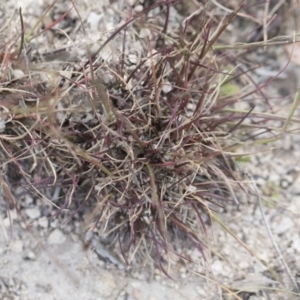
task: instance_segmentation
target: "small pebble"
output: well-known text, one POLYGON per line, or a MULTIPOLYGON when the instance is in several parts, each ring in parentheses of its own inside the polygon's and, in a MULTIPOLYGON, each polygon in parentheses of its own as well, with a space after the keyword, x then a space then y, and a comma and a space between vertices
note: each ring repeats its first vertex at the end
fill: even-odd
POLYGON ((206 294, 205 290, 201 289, 203 288, 197 287, 196 286, 196 290, 199 295, 205 297, 206 295, 206 294))
POLYGON ((134 282, 132 282, 131 285, 133 288, 139 288, 141 285, 141 283, 136 281, 134 282))
POLYGON ((98 29, 98 25, 102 17, 98 14, 94 12, 91 12, 88 17, 87 20, 87 22, 90 26, 91 31, 97 31, 98 29))
POLYGON ((101 273, 97 274, 97 276, 95 276, 93 282, 93 290, 101 297, 107 298, 111 296, 115 290, 117 286, 116 283, 114 276, 108 271, 104 270, 102 270, 101 273))
POLYGON ((38 219, 41 215, 40 209, 37 207, 31 207, 33 208, 29 208, 25 209, 25 212, 27 216, 31 219, 38 219))
POLYGON ((128 56, 128 60, 133 64, 137 64, 138 59, 136 54, 129 54, 128 56))
POLYGON ((163 86, 163 88, 162 89, 165 94, 166 94, 172 91, 173 89, 173 88, 170 82, 166 82, 163 86))
POLYGON ((61 244, 66 240, 66 237, 60 229, 55 229, 55 230, 51 232, 51 233, 48 237, 48 242, 50 245, 61 244))
POLYGON ((20 240, 14 240, 16 241, 12 241, 9 246, 11 251, 14 253, 21 253, 23 250, 23 242, 20 240))
POLYGON ((26 194, 25 197, 25 201, 26 205, 28 205, 32 203, 33 203, 33 199, 30 195, 26 194))
POLYGON ((140 12, 143 11, 143 6, 141 5, 136 5, 134 9, 136 12, 140 12))
POLYGON ((300 239, 298 238, 299 239, 294 239, 293 244, 292 242, 292 247, 296 252, 300 253, 300 239))
POLYGON ((250 266, 248 262, 246 261, 242 261, 239 263, 239 267, 244 270, 244 269, 248 269, 250 266))
POLYGON ((46 229, 47 227, 48 229, 49 224, 49 220, 44 218, 40 218, 38 221, 38 225, 41 227, 46 229))
POLYGON ((24 257, 24 259, 31 260, 35 260, 36 256, 34 252, 30 251, 29 252, 28 251, 24 257))
POLYGON ((289 230, 291 229, 293 225, 293 221, 288 217, 282 217, 281 221, 279 223, 276 227, 275 229, 275 233, 280 236, 280 235, 284 234, 288 234, 289 230))

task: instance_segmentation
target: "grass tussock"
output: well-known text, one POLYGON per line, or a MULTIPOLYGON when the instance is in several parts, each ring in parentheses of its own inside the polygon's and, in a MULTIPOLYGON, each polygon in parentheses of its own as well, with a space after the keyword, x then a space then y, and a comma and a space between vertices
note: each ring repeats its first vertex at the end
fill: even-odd
MULTIPOLYGON (((218 209, 231 202, 239 204, 239 197, 246 189, 236 168, 236 159, 242 156, 237 150, 259 138, 262 133, 273 139, 280 138, 281 128, 268 127, 268 121, 274 118, 283 122, 279 117, 257 112, 251 104, 247 110, 237 110, 234 105, 241 101, 247 101, 251 95, 260 92, 260 87, 243 86, 243 78, 248 74, 233 65, 238 56, 232 49, 222 48, 218 42, 223 33, 239 12, 241 5, 224 17, 213 16, 211 5, 199 6, 197 12, 187 16, 177 27, 170 26, 170 12, 181 1, 157 1, 151 6, 144 5, 144 11, 134 14, 130 9, 126 10, 125 21, 96 50, 86 46, 86 56, 74 59, 66 48, 40 53, 30 46, 33 41, 47 34, 72 11, 81 19, 74 5, 53 23, 41 28, 39 24, 49 11, 50 6, 32 28, 25 28, 21 10, 15 22, 16 33, 12 35, 12 28, 6 23, 0 30, 2 44, 0 50, 1 72, 0 76, 1 180, 4 191, 17 187, 18 195, 5 193, 8 207, 18 207, 18 199, 28 194, 44 203, 51 203, 56 210, 51 217, 55 218, 63 213, 65 223, 89 210, 89 230, 98 233, 101 239, 113 245, 118 245, 127 264, 144 261, 154 257, 163 270, 169 252, 182 257, 182 250, 175 241, 186 240, 206 256, 206 227, 212 220, 222 223, 217 216, 218 209), (120 46, 113 58, 103 59, 101 52, 118 41, 120 46), (133 59, 129 52, 132 34, 143 47, 133 59), (146 39, 140 39, 137 34, 146 29, 152 32, 146 39)), ((83 33, 85 24, 81 23, 81 29, 83 33)), ((284 133, 288 129, 285 122, 284 133)), ((260 142, 266 141, 264 135, 260 142)))

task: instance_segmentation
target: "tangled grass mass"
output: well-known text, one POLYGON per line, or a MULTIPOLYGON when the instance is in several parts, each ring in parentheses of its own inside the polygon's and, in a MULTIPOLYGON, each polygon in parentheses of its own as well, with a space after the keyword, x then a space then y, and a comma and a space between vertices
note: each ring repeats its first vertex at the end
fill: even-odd
MULTIPOLYGON (((56 207, 48 218, 59 218, 62 224, 86 217, 88 231, 96 232, 103 243, 118 246, 127 264, 155 261, 167 275, 165 267, 172 252, 182 259, 192 259, 182 254, 182 242, 188 247, 195 247, 206 257, 209 238, 206 234, 206 228, 212 221, 223 225, 217 213, 230 202, 239 204, 243 194, 255 192, 245 184, 236 163, 247 156, 245 149, 255 143, 276 140, 286 130, 292 115, 286 120, 256 111, 251 101, 251 96, 260 92, 261 87, 245 84, 248 72, 238 66, 242 55, 239 44, 228 46, 222 39, 222 35, 234 20, 242 6, 237 7, 225 16, 213 13, 215 8, 210 2, 199 4, 198 10, 190 13, 183 1, 164 1, 145 1, 141 11, 137 12, 124 4, 123 15, 119 16, 117 30, 103 32, 104 41, 96 45, 84 45, 69 41, 66 46, 41 52, 33 46, 36 39, 48 40, 54 32, 63 41, 73 38, 61 24, 75 18, 81 35, 86 38, 85 27, 74 1, 54 22, 46 25, 45 17, 56 4, 55 0, 32 27, 24 24, 21 10, 13 16, 14 26, 4 24, 1 29, 0 124, 1 183, 7 209, 14 207, 19 213, 27 194, 37 203, 56 207), (268 120, 279 119, 279 128, 268 127, 268 120), (180 11, 183 18, 173 21, 175 10, 180 11), (242 102, 246 109, 238 109, 242 102)), ((262 99, 263 106, 269 105, 262 99)))

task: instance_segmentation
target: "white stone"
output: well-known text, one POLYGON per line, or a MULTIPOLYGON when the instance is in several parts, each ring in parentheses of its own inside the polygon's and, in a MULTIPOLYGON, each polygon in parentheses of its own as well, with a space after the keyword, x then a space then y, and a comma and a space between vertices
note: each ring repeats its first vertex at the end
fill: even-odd
POLYGON ((269 177, 269 181, 275 182, 275 183, 279 182, 280 178, 279 174, 274 172, 275 173, 271 172, 273 173, 270 173, 269 177))
POLYGON ((196 290, 199 295, 205 297, 206 295, 206 294, 205 290, 201 289, 203 288, 197 287, 196 286, 196 290))
POLYGON ((26 256, 26 258, 27 258, 31 260, 35 260, 36 256, 34 252, 30 251, 29 251, 26 256))
POLYGON ((93 290, 101 297, 107 298, 110 297, 115 290, 117 286, 116 287, 116 282, 114 276, 109 272, 105 270, 101 270, 101 274, 100 272, 94 279, 94 285, 93 290))
POLYGON ((217 260, 213 262, 211 268, 212 270, 214 275, 218 275, 222 274, 223 268, 222 262, 218 260, 217 260))
POLYGON ((170 82, 165 82, 165 84, 164 84, 162 89, 164 93, 170 93, 168 92, 172 91, 173 88, 170 82))
POLYGON ((134 10, 137 12, 139 12, 143 11, 143 6, 142 5, 139 5, 135 6, 134 10))
POLYGON ((279 235, 286 233, 288 233, 289 229, 293 226, 293 221, 288 217, 282 217, 282 218, 279 224, 276 226, 275 231, 276 234, 279 235))
POLYGON ((248 269, 250 266, 248 262, 246 261, 242 261, 239 263, 239 267, 242 269, 248 269))
POLYGON ((128 60, 133 64, 137 64, 138 59, 136 54, 128 54, 128 60))
POLYGON ((53 228, 57 228, 59 225, 59 221, 56 219, 52 219, 50 223, 50 227, 53 228))
POLYGON ((24 76, 24 72, 23 71, 19 69, 15 69, 14 71, 13 69, 13 74, 15 78, 19 78, 24 76))
POLYGON ((49 224, 49 223, 48 219, 44 218, 40 218, 38 221, 38 225, 43 228, 48 228, 49 224))
POLYGON ((60 229, 56 229, 51 232, 51 233, 48 237, 48 242, 50 245, 61 244, 66 240, 66 237, 60 229))
POLYGON ((27 216, 31 219, 36 219, 40 217, 41 215, 40 209, 37 207, 31 207, 33 208, 29 208, 25 209, 25 212, 27 216))
POLYGON ((12 241, 9 246, 11 251, 15 253, 21 253, 23 250, 23 242, 20 240, 14 240, 16 241, 12 241))
POLYGON ((134 288, 138 288, 142 285, 140 284, 142 283, 135 281, 131 283, 131 286, 134 288))
POLYGON ((141 28, 139 35, 139 36, 141 39, 144 38, 149 37, 151 34, 151 30, 147 28, 141 28))
MULTIPOLYGON (((299 194, 300 192, 300 177, 298 174, 298 176, 295 180, 291 189, 294 194, 299 194)), ((299 201, 298 203, 300 203, 299 201)))
POLYGON ((9 217, 6 217, 3 221, 4 228, 5 227, 7 228, 10 227, 13 222, 13 221, 17 219, 17 214, 15 210, 10 210, 9 213, 9 217))
POLYGON ((292 244, 292 248, 299 253, 300 253, 300 241, 299 237, 295 239, 294 240, 292 244))
POLYGON ((30 195, 26 194, 25 197, 25 201, 26 205, 28 205, 32 203, 33 203, 33 199, 30 195))
POLYGON ((87 19, 87 23, 90 25, 90 29, 93 31, 97 31, 98 29, 98 25, 102 17, 98 14, 94 12, 91 12, 88 17, 87 19))
POLYGON ((183 279, 187 278, 187 274, 185 273, 181 273, 180 275, 181 279, 183 279))

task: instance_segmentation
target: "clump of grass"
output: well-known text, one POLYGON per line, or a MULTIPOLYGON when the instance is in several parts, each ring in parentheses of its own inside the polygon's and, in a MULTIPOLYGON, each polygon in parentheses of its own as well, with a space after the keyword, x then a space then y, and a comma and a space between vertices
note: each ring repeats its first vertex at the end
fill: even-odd
MULTIPOLYGON (((2 167, 8 171, 0 178, 5 191, 14 186, 22 187, 17 197, 29 194, 56 207, 53 218, 63 214, 65 223, 90 210, 90 220, 88 230, 99 233, 99 238, 113 245, 118 245, 124 259, 128 264, 154 259, 166 274, 165 266, 169 254, 174 253, 184 259, 183 251, 178 246, 177 239, 187 240, 206 257, 206 226, 213 220, 222 223, 217 216, 218 208, 233 202, 239 203, 239 195, 245 191, 235 164, 235 158, 243 155, 235 151, 253 139, 256 130, 263 129, 275 138, 281 134, 279 128, 269 128, 261 122, 251 122, 259 116, 252 106, 246 111, 235 110, 234 104, 256 92, 258 88, 250 92, 235 85, 232 80, 242 75, 229 65, 222 52, 214 52, 212 48, 228 25, 235 17, 240 8, 227 15, 220 24, 218 19, 210 17, 209 8, 204 8, 187 18, 176 28, 169 28, 170 11, 178 1, 159 1, 136 15, 129 14, 126 22, 111 34, 96 52, 87 50, 83 62, 61 62, 59 58, 65 50, 58 53, 58 62, 52 69, 36 54, 29 55, 28 41, 33 39, 33 33, 22 25, 20 38, 2 50, 1 59, 1 117, 5 127, 0 135, 2 167), (152 40, 142 42, 144 47, 137 62, 132 66, 129 61, 127 40, 130 29, 138 32, 144 28, 150 29, 152 40), (120 55, 112 60, 101 60, 101 52, 116 39, 122 39, 120 55), (15 77, 17 69, 22 71, 22 77, 15 77), (194 19, 200 20, 195 27, 194 19)), ((12 193, 6 192, 7 203, 17 208, 18 202, 12 193)), ((261 114, 261 120, 271 120, 273 116, 261 114)), ((54 26, 56 22, 46 28, 54 26)))

